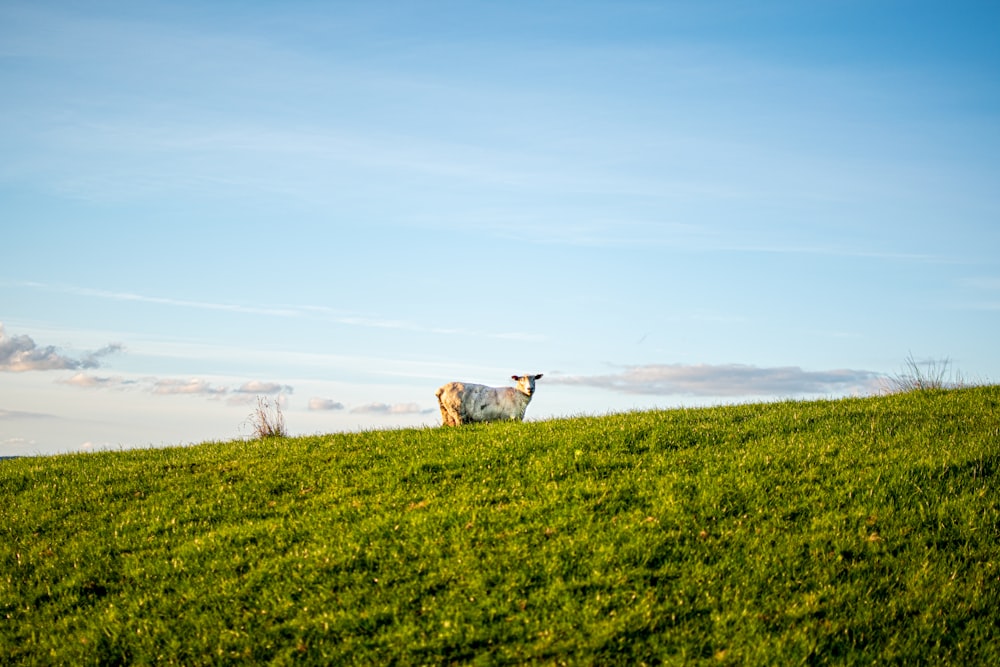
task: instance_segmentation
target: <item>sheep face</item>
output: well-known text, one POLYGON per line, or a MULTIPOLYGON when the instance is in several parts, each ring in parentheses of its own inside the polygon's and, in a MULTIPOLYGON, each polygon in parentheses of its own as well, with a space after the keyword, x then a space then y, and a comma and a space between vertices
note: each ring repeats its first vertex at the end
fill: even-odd
POLYGON ((523 375, 521 376, 513 375, 512 378, 517 384, 516 389, 531 398, 535 390, 535 381, 541 378, 543 374, 537 374, 535 375, 523 375))

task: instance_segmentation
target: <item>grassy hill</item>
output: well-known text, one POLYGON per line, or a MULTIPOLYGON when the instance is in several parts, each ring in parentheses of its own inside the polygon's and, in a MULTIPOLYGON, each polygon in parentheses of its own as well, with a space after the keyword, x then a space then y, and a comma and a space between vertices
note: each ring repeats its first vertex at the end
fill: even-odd
POLYGON ((0 461, 0 662, 10 664, 424 663, 673 663, 752 664, 912 662, 1000 665, 1000 386, 855 399, 647 412, 530 423, 372 432, 0 461))

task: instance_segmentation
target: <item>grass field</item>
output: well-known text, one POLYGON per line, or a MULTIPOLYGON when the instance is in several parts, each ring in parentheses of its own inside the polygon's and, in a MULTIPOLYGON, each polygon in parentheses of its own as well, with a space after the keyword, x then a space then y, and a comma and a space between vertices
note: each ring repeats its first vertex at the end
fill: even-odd
POLYGON ((443 429, 398 430, 0 461, 0 662, 7 664, 447 664, 560 663, 855 664, 859 663, 1000 664, 1000 386, 829 401, 772 403, 443 429))

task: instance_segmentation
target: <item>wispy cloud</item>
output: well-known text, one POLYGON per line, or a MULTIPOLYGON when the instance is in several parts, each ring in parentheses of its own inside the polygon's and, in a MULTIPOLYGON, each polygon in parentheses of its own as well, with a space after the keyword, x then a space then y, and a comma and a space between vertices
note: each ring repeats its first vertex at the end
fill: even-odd
POLYGON ((124 346, 120 343, 111 343, 95 351, 86 354, 81 361, 81 368, 94 368, 99 367, 101 358, 124 351, 124 346))
MULTIPOLYGON (((285 318, 308 318, 328 321, 345 326, 372 329, 383 329, 454 336, 458 335, 482 338, 540 341, 545 337, 536 333, 518 332, 484 332, 466 329, 429 326, 411 321, 352 315, 325 306, 307 305, 254 305, 204 301, 144 295, 134 293, 95 289, 77 286, 53 285, 36 282, 20 282, 15 284, 24 287, 107 300, 144 303, 180 308, 207 310, 285 318)), ((59 368, 90 368, 95 366, 83 364, 96 362, 99 357, 121 349, 120 345, 111 345, 90 355, 77 366, 63 366, 59 368)))
POLYGON ((144 295, 134 293, 103 290, 74 286, 56 287, 40 283, 23 283, 27 286, 83 296, 118 301, 135 302, 186 308, 272 316, 279 317, 292 317, 301 315, 301 311, 294 307, 276 307, 201 301, 144 295))
POLYGON ((122 350, 123 346, 115 342, 95 351, 86 353, 80 358, 74 358, 63 353, 55 346, 38 346, 32 338, 26 335, 8 336, 2 323, 0 323, 0 371, 19 372, 49 370, 73 370, 82 368, 86 369, 99 367, 101 358, 122 350))
POLYGON ((36 412, 15 410, 11 410, 0 408, 0 420, 15 419, 46 419, 54 417, 49 414, 36 412))
POLYGON ((992 276, 979 276, 958 281, 959 286, 965 289, 968 294, 963 299, 954 301, 948 304, 950 309, 987 312, 1000 311, 1000 277, 992 276))
POLYGON ((987 291, 1000 292, 1000 277, 994 276, 981 276, 979 277, 969 278, 959 282, 969 288, 987 291))
POLYGON ((620 372, 602 375, 581 375, 575 376, 557 375, 547 376, 548 381, 558 384, 593 387, 631 394, 708 396, 715 397, 766 396, 780 397, 801 395, 870 393, 878 389, 879 374, 871 371, 843 369, 820 371, 807 371, 797 367, 761 367, 737 364, 715 365, 651 364, 645 365, 625 366, 620 372))
POLYGON ((879 260, 925 263, 953 263, 957 260, 930 253, 907 253, 884 250, 872 250, 832 244, 819 246, 782 245, 777 243, 772 245, 727 245, 721 244, 709 249, 724 252, 754 254, 821 256, 879 260))

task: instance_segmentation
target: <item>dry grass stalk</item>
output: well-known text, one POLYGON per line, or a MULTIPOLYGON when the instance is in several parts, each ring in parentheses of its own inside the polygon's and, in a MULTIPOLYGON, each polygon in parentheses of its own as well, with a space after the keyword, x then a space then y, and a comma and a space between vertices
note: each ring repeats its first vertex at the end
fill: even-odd
POLYGON ((247 419, 252 431, 253 438, 260 439, 278 437, 286 437, 287 433, 279 402, 276 398, 273 402, 264 396, 257 396, 257 406, 247 419))

